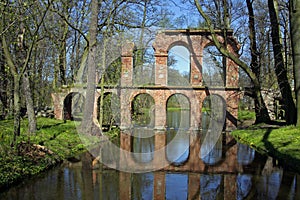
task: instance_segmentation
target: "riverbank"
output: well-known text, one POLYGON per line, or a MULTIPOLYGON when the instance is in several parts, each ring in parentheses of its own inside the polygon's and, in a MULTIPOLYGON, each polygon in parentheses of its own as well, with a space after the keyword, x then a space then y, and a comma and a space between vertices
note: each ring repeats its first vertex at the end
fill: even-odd
POLYGON ((64 160, 75 156, 87 150, 86 149, 84 144, 93 144, 93 137, 85 137, 79 136, 74 122, 70 121, 64 122, 65 121, 46 118, 38 118, 37 125, 38 125, 38 129, 35 135, 28 135, 27 130, 28 125, 27 120, 23 120, 21 126, 21 134, 18 138, 17 143, 14 147, 10 146, 13 136, 13 120, 0 120, 0 191, 29 177, 34 176, 59 164, 64 160))
POLYGON ((238 142, 248 145, 253 148, 260 153, 273 157, 281 163, 290 170, 297 171, 299 174, 300 170, 300 127, 290 126, 283 126, 273 125, 259 124, 257 125, 252 125, 246 128, 236 130, 230 133, 238 142))

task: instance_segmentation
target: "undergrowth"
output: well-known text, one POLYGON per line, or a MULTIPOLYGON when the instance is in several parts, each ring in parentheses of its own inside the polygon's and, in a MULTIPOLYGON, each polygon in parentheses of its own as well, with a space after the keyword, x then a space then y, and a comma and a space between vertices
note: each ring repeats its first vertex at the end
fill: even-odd
POLYGON ((17 138, 17 143, 13 148, 11 145, 13 138, 13 120, 4 120, 0 121, 0 190, 7 187, 13 183, 20 181, 27 177, 33 176, 57 164, 66 158, 74 156, 82 152, 86 151, 86 146, 97 142, 97 138, 94 136, 86 136, 79 134, 73 121, 69 121, 65 122, 60 120, 45 118, 38 118, 37 120, 38 130, 34 135, 28 135, 28 127, 27 120, 22 120, 21 125, 21 135, 17 138), (40 147, 40 151, 36 149, 40 147))

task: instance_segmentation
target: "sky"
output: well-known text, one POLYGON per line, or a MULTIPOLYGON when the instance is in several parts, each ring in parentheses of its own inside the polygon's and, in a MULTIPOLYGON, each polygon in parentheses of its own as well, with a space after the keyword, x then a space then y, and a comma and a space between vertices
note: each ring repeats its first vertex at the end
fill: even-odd
POLYGON ((170 51, 175 57, 177 61, 174 65, 174 67, 172 68, 179 70, 180 73, 187 72, 189 72, 190 68, 190 53, 186 47, 180 46, 174 46, 174 47, 170 49, 170 51))

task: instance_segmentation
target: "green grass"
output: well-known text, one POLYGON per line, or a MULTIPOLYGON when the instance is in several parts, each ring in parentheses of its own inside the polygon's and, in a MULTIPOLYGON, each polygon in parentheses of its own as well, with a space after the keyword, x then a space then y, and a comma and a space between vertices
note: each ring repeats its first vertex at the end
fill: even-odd
POLYGON ((236 130, 231 133, 239 142, 249 145, 255 149, 260 153, 269 155, 283 162, 296 171, 300 172, 300 127, 290 126, 283 127, 277 128, 265 127, 265 129, 263 125, 256 125, 243 130, 236 130))
POLYGON ((190 110, 190 108, 174 107, 168 107, 167 110, 170 111, 177 111, 186 110, 190 110))
POLYGON ((54 153, 52 154, 46 154, 43 156, 37 156, 32 152, 20 152, 20 148, 11 148, 10 144, 11 144, 13 137, 13 120, 6 120, 0 121, 0 189, 6 187, 27 177, 33 176, 57 164, 67 158, 77 155, 82 152, 86 151, 85 145, 91 145, 98 139, 91 136, 80 136, 77 131, 75 124, 71 121, 64 122, 59 120, 44 118, 38 118, 38 131, 33 135, 29 136, 27 131, 28 127, 27 120, 23 120, 21 124, 21 134, 18 138, 16 146, 26 143, 30 143, 27 148, 31 148, 33 143, 44 146, 54 153))
POLYGON ((242 121, 249 120, 255 120, 255 112, 253 111, 243 110, 239 110, 238 113, 238 120, 242 121))

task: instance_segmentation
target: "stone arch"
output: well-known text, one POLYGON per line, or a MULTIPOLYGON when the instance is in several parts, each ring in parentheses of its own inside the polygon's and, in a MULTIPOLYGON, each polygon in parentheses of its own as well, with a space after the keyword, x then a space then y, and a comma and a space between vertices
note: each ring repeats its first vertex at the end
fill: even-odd
POLYGON ((172 163, 172 165, 178 166, 183 164, 188 161, 189 153, 190 140, 188 131, 190 127, 191 119, 191 105, 190 100, 185 94, 179 93, 174 93, 169 96, 166 103, 167 123, 167 128, 166 143, 168 144, 166 150, 166 157, 168 161, 172 163))
POLYGON ((154 138, 153 128, 155 125, 155 100, 152 95, 147 92, 137 92, 132 94, 130 99, 131 105, 131 123, 133 127, 131 134, 131 151, 135 154, 132 154, 132 158, 133 158, 135 162, 142 163, 147 163, 152 161, 154 157, 154 138))
POLYGON ((173 93, 167 98, 166 102, 167 122, 167 128, 173 128, 177 129, 180 128, 187 129, 190 127, 191 115, 190 111, 191 109, 191 104, 190 100, 187 95, 186 95, 182 93, 173 93), (179 120, 174 122, 174 123, 170 121, 170 116, 172 111, 174 112, 176 116, 173 116, 173 118, 177 118, 179 120), (182 118, 181 114, 185 116, 182 118))
POLYGON ((131 117, 132 125, 135 126, 150 127, 154 127, 155 123, 155 99, 150 94, 145 92, 140 92, 142 93, 136 93, 138 94, 132 96, 130 103, 131 105, 131 117))
POLYGON ((135 48, 133 52, 133 57, 132 68, 133 72, 132 77, 132 81, 133 85, 153 85, 155 82, 155 61, 154 57, 155 52, 153 48, 154 47, 142 47, 144 48, 140 49, 135 48))
POLYGON ((216 46, 211 42, 206 45, 203 49, 202 66, 202 76, 204 85, 212 87, 217 86, 225 86, 226 84, 226 72, 227 58, 220 53, 219 52, 216 46))
POLYGON ((186 86, 190 85, 191 69, 191 53, 189 47, 183 42, 179 41, 171 44, 169 49, 168 49, 167 70, 167 85, 178 86, 186 86))
POLYGON ((63 119, 66 120, 79 120, 82 112, 83 112, 84 106, 83 108, 85 99, 84 97, 81 93, 77 92, 71 92, 64 98, 63 105, 63 119))
MULTIPOLYGON (((118 126, 120 123, 120 99, 118 95, 111 91, 110 91, 103 93, 103 111, 104 115, 103 116, 102 123, 103 127, 105 127, 109 129, 113 126, 118 126)), ((101 96, 99 96, 97 100, 97 119, 100 120, 100 102, 101 96)))
POLYGON ((172 44, 171 42, 167 48, 167 52, 171 49, 176 46, 182 46, 188 49, 189 52, 191 52, 190 46, 187 44, 187 42, 180 40, 176 40, 172 42, 172 44))
POLYGON ((202 105, 201 114, 201 126, 202 134, 200 156, 204 163, 210 165, 215 164, 221 161, 223 155, 222 152, 223 148, 222 139, 223 139, 222 134, 226 124, 226 103, 225 99, 221 96, 217 94, 212 94, 204 98, 202 105), (203 145, 203 143, 204 142, 207 144, 203 145))

